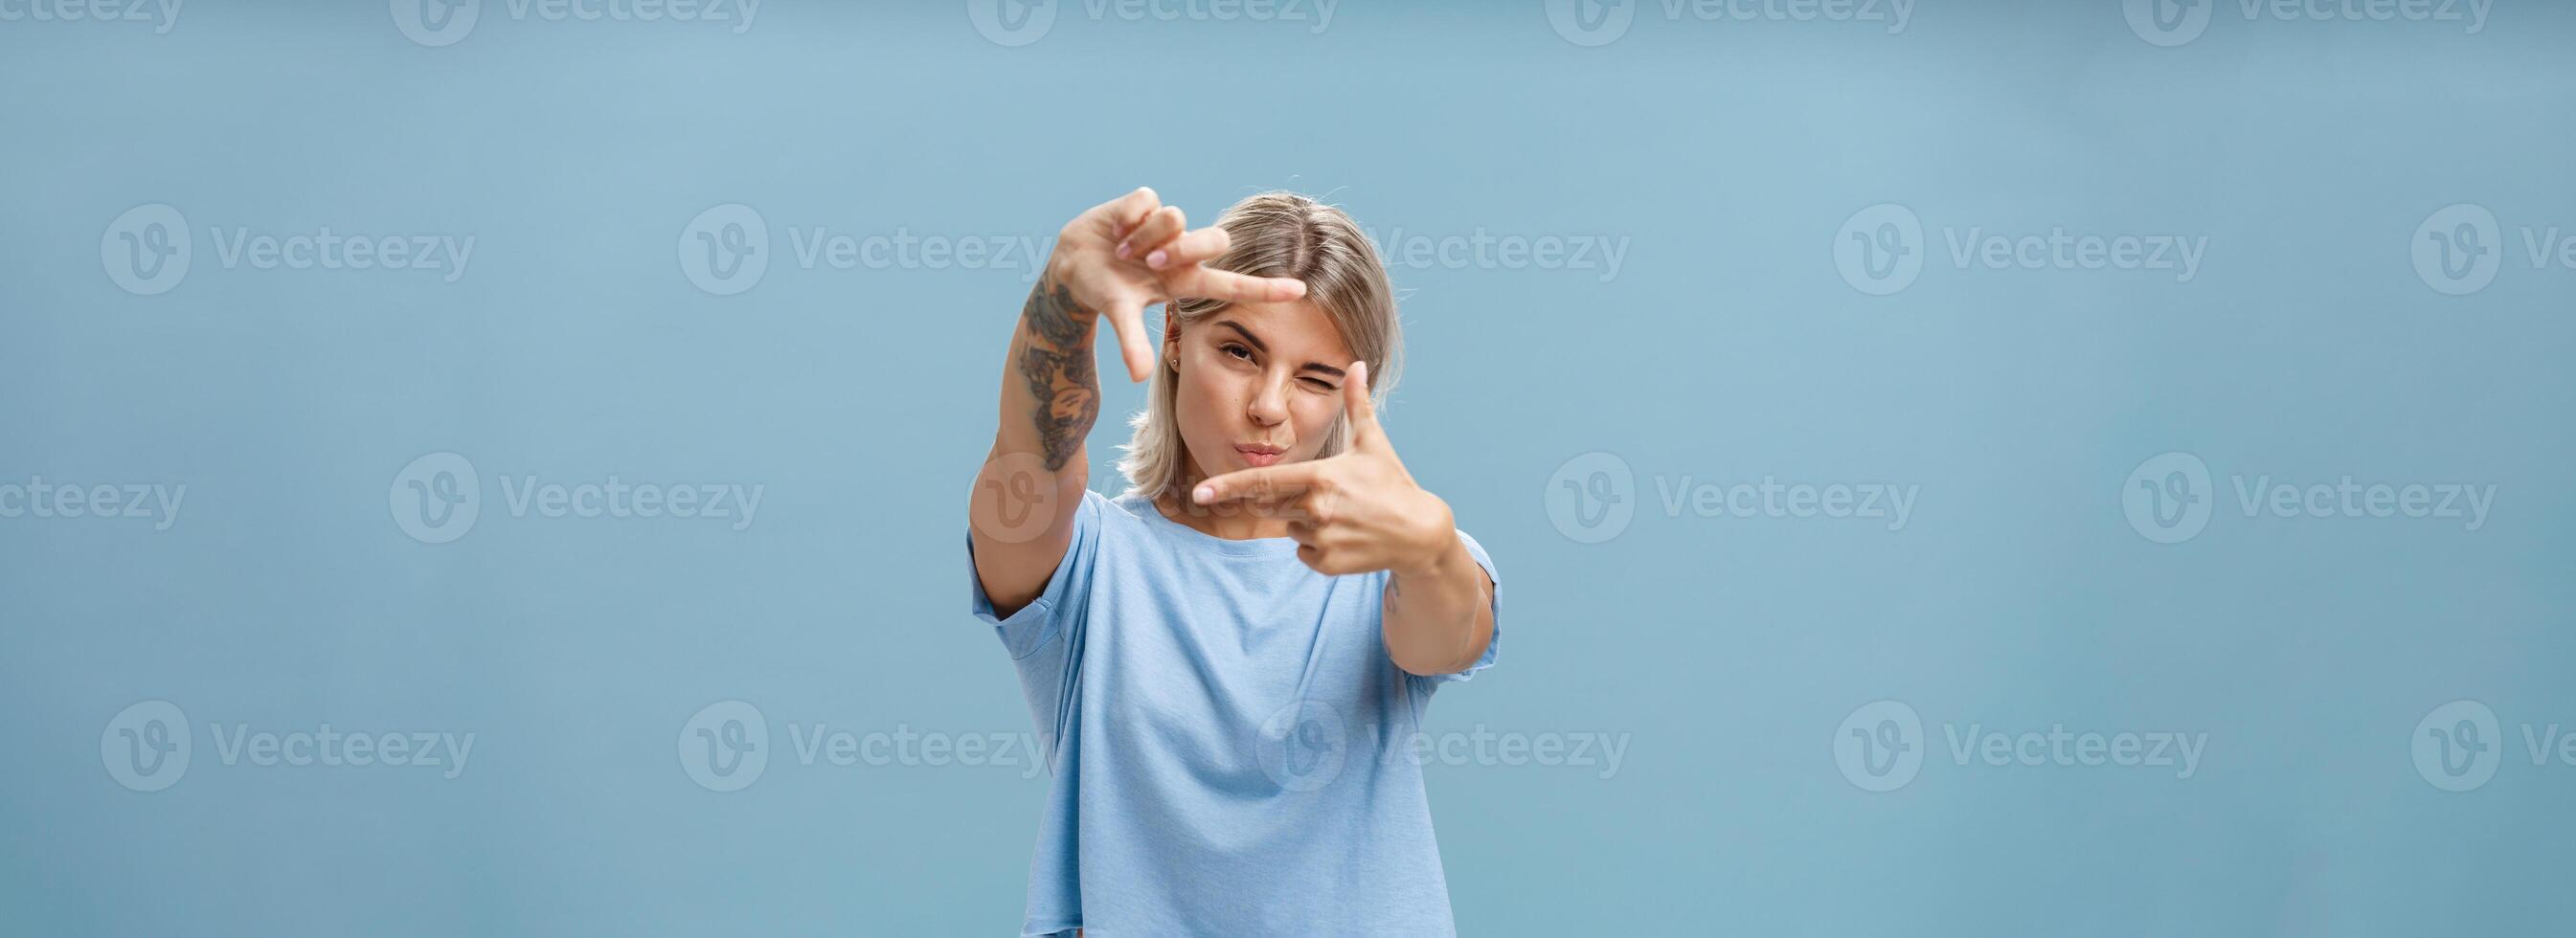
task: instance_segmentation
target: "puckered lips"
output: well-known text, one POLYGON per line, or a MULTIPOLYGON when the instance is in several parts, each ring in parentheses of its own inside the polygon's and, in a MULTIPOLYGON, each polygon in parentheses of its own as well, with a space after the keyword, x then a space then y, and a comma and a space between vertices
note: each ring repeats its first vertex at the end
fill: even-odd
POLYGON ((1264 443, 1237 443, 1234 447, 1242 461, 1252 468, 1264 467, 1277 463, 1285 451, 1285 447, 1264 443))

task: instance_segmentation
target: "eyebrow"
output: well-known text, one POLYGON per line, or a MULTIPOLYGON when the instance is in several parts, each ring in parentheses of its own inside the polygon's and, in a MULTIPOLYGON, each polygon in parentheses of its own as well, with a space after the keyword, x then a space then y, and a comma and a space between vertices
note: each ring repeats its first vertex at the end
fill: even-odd
MULTIPOLYGON (((1246 328, 1231 320, 1221 320, 1214 324, 1232 329, 1257 350, 1267 354, 1269 350, 1266 344, 1246 328)), ((1315 362, 1308 362, 1300 366, 1300 371, 1312 370, 1322 372, 1337 378, 1346 377, 1346 372, 1342 369, 1315 362)))

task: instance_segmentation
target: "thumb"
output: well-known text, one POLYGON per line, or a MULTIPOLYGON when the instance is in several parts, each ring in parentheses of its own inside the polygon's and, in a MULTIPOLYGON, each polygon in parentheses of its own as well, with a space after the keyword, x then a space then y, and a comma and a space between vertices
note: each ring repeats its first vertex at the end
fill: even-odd
POLYGON ((1347 421, 1349 425, 1350 442, 1352 449, 1373 448, 1383 440, 1371 396, 1368 368, 1365 360, 1354 363, 1343 385, 1347 421))

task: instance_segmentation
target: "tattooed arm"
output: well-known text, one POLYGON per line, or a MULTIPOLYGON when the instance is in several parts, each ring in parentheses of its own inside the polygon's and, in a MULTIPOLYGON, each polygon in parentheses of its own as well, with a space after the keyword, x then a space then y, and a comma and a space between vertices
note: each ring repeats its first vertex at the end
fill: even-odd
POLYGON ((970 514, 976 572, 997 613, 1007 616, 1040 596, 1070 543, 1073 517, 1089 479, 1084 439, 1098 417, 1101 395, 1094 362, 1096 325, 1105 317, 1116 334, 1132 381, 1153 374, 1153 338, 1143 330, 1143 308, 1179 297, 1288 300, 1304 295, 1302 281, 1245 276, 1205 267, 1228 247, 1222 229, 1189 230, 1180 208, 1163 205, 1151 189, 1142 188, 1089 210, 1065 226, 1015 326, 1002 383, 996 439, 971 494, 970 514))

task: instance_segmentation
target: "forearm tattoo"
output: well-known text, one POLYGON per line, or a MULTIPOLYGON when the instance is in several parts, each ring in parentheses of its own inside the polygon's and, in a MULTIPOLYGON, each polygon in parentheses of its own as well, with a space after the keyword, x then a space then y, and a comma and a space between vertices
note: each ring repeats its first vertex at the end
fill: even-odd
POLYGON ((1040 280, 1023 309, 1023 350, 1017 366, 1035 403, 1032 418, 1048 472, 1060 470, 1081 446, 1098 413, 1099 395, 1091 338, 1097 313, 1080 305, 1066 288, 1049 276, 1040 280))

